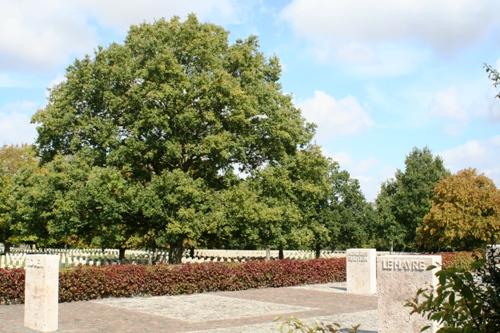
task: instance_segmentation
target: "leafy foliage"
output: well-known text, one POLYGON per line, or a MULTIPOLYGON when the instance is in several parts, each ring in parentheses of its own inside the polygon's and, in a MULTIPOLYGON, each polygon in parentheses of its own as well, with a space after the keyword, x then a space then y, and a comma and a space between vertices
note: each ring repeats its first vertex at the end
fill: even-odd
MULTIPOLYGON (((345 280, 345 259, 341 258, 331 259, 303 260, 257 261, 242 263, 215 263, 147 266, 141 265, 119 265, 95 267, 82 267, 61 271, 59 279, 59 298, 60 302, 87 300, 106 297, 126 297, 142 295, 171 295, 230 290, 241 290, 253 288, 276 287, 290 286, 309 283, 323 283, 345 280)), ((19 303, 24 301, 24 269, 8 270, 0 269, 0 304, 11 303, 19 303)))
MULTIPOLYGON (((36 242, 51 238, 65 242, 75 234, 80 242, 124 248, 133 244, 151 247, 169 248, 174 262, 178 261, 185 246, 192 247, 202 243, 215 243, 213 239, 202 239, 203 235, 212 235, 221 229, 213 227, 228 224, 219 220, 220 197, 237 197, 238 191, 245 188, 266 196, 250 180, 248 184, 236 174, 245 173, 256 179, 262 170, 293 160, 298 151, 308 145, 315 128, 306 123, 288 95, 284 94, 279 83, 281 69, 276 57, 267 58, 260 52, 256 36, 229 43, 228 32, 216 25, 200 23, 193 14, 183 22, 176 18, 131 27, 124 43, 98 48, 93 55, 75 61, 67 70, 65 80, 51 90, 47 106, 35 114, 33 121, 38 124, 37 151, 48 177, 28 177, 22 181, 18 198, 25 193, 48 185, 48 190, 24 205, 29 212, 20 219, 37 227, 36 242), (27 221, 35 216, 35 212, 44 218, 40 221, 27 221), (212 216, 216 221, 208 221, 205 216, 212 216), (55 177, 53 186, 46 182, 55 177)), ((290 223, 277 220, 290 212, 293 220, 293 210, 283 202, 273 202, 269 194, 260 204, 267 206, 256 220, 250 216, 245 218, 260 226, 259 243, 252 235, 250 243, 254 246, 283 243, 284 231, 290 223)))
POLYGON ((425 216, 423 225, 418 229, 418 240, 421 247, 433 250, 437 247, 450 247, 454 249, 473 249, 500 238, 500 191, 495 186, 492 180, 483 175, 478 175, 474 169, 465 169, 440 181, 435 188, 432 205, 429 213, 425 216))
POLYGON ((484 266, 476 271, 469 271, 456 268, 441 270, 435 274, 439 280, 439 285, 436 290, 420 289, 414 299, 410 300, 406 305, 412 308, 412 313, 418 313, 443 325, 437 332, 441 333, 470 332, 491 333, 500 331, 500 268, 498 264, 500 260, 500 251, 491 248, 484 266))
MULTIPOLYGON (((498 88, 499 86, 500 88, 500 73, 496 69, 489 65, 485 64, 485 68, 489 78, 492 82, 494 87, 498 88)), ((496 96, 498 98, 500 98, 500 90, 496 96)))
POLYGON ((447 269, 452 268, 464 270, 470 270, 477 269, 479 264, 484 261, 484 252, 476 250, 472 252, 470 251, 443 252, 438 253, 442 258, 442 268, 447 269))
POLYGON ((166 170, 180 169, 194 179, 201 178, 212 188, 220 187, 225 175, 233 170, 236 162, 242 170, 251 171, 267 162, 272 162, 294 153, 298 145, 306 144, 311 137, 312 128, 305 124, 299 110, 293 106, 290 96, 283 94, 279 85, 280 67, 277 58, 266 59, 259 50, 256 36, 229 44, 228 33, 217 25, 201 23, 191 14, 184 23, 177 18, 168 21, 161 19, 152 24, 132 26, 123 45, 113 43, 107 48, 98 48, 94 56, 75 61, 67 70, 66 79, 51 91, 48 105, 33 117, 38 125, 37 149, 44 163, 51 160, 57 155, 85 155, 92 166, 111 166, 130 172, 133 179, 147 181, 166 170))
POLYGON ((387 249, 402 248, 406 245, 404 241, 405 235, 405 229, 401 224, 397 222, 393 212, 393 204, 394 206, 393 198, 397 189, 396 182, 391 180, 382 184, 380 192, 376 199, 375 206, 376 204, 376 213, 377 219, 375 227, 373 231, 375 236, 373 236, 376 248, 381 249, 387 249))
POLYGON ((3 242, 22 242, 45 246, 91 246, 119 248, 121 258, 127 248, 136 247, 169 249, 171 262, 179 262, 182 249, 202 246, 225 248, 313 248, 318 255, 321 248, 339 249, 371 245, 377 215, 361 193, 359 183, 311 143, 314 126, 305 122, 289 95, 283 93, 279 82, 281 71, 278 59, 264 57, 254 36, 230 43, 227 31, 217 25, 201 23, 192 14, 185 21, 175 18, 131 27, 124 43, 97 48, 94 54, 75 61, 67 68, 65 80, 51 89, 48 104, 34 115, 33 120, 37 125, 36 163, 8 169, 16 170, 0 180, 0 237, 3 242))
MULTIPOLYGON (((431 201, 433 190, 438 181, 450 173, 444 167, 442 159, 439 156, 435 157, 427 147, 422 149, 414 148, 405 160, 405 171, 397 170, 394 181, 387 183, 377 198, 379 217, 383 219, 379 221, 379 230, 391 230, 391 240, 397 245, 411 248, 415 248, 416 229, 422 224, 424 216, 428 213, 431 207, 431 201)), ((384 232, 378 238, 384 238, 384 232)))
POLYGON ((281 333, 338 333, 342 332, 353 333, 357 333, 358 331, 359 325, 347 330, 342 329, 341 325, 337 323, 332 323, 316 322, 313 324, 309 325, 305 323, 299 319, 294 317, 290 317, 286 319, 280 317, 275 320, 281 322, 278 329, 279 329, 281 333))
POLYGON ((12 227, 15 220, 13 218, 11 212, 13 207, 12 193, 15 187, 15 175, 19 170, 27 168, 32 169, 30 170, 36 169, 37 161, 35 153, 30 145, 23 145, 21 146, 4 146, 0 148, 0 242, 3 242, 6 246, 5 252, 8 252, 11 243, 16 242, 15 235, 13 232, 12 227))
POLYGON ((195 245, 201 234, 204 229, 205 213, 208 208, 206 202, 208 192, 205 182, 201 179, 193 179, 189 175, 178 169, 171 172, 165 171, 160 175, 155 175, 147 187, 143 194, 143 208, 145 217, 149 218, 151 224, 149 230, 153 232, 154 238, 154 247, 161 247, 165 244, 170 244, 170 252, 169 259, 173 262, 180 262, 185 242, 195 245))

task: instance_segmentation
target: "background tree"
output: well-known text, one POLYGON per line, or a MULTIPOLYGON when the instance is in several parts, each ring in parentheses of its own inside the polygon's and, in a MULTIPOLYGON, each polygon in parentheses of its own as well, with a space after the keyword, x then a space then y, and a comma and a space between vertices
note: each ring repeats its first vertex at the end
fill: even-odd
POLYGON ((441 248, 451 248, 455 250, 470 250, 484 245, 489 242, 495 243, 500 237, 500 193, 491 179, 483 175, 478 175, 475 169, 465 169, 440 181, 435 187, 431 211, 425 216, 423 225, 418 230, 418 242, 421 247, 431 250, 437 250, 441 248))
POLYGON ((209 228, 211 235, 205 235, 203 238, 212 240, 215 247, 272 248, 278 249, 282 258, 284 249, 293 248, 310 248, 315 250, 318 256, 320 250, 326 248, 345 248, 349 246, 360 246, 368 243, 368 230, 371 226, 374 216, 370 205, 365 201, 357 181, 352 179, 346 171, 341 171, 337 163, 323 156, 319 147, 309 146, 288 157, 279 163, 269 165, 218 195, 217 208, 211 209, 215 217, 208 219, 214 221, 209 228))
POLYGON ((41 167, 28 167, 20 169, 15 175, 12 190, 10 209, 10 217, 13 221, 12 228, 19 239, 25 242, 34 243, 41 246, 56 246, 64 243, 64 236, 73 234, 81 237, 81 230, 77 231, 67 227, 79 218, 75 201, 68 198, 66 194, 76 184, 80 183, 86 176, 90 169, 83 164, 77 163, 71 157, 67 158, 57 156, 52 162, 41 167), (68 229, 65 233, 57 231, 62 229, 68 229), (70 211, 75 214, 68 214, 70 211))
POLYGON ((359 181, 350 177, 350 174, 346 171, 340 170, 338 164, 332 175, 332 181, 333 187, 331 204, 332 219, 327 226, 331 233, 331 243, 330 247, 333 249, 344 249, 352 247, 361 247, 370 245, 370 237, 371 231, 375 226, 376 215, 371 204, 367 202, 361 190, 359 181))
POLYGON ((285 212, 280 227, 280 236, 273 245, 279 249, 281 257, 283 249, 292 247, 299 248, 311 248, 319 250, 330 239, 326 228, 322 227, 325 223, 325 213, 329 208, 329 200, 331 196, 332 186, 330 176, 331 161, 323 156, 318 146, 310 146, 305 149, 301 150, 295 155, 288 158, 280 165, 270 166, 258 174, 254 185, 259 188, 263 196, 269 205, 283 207, 285 212))
POLYGON ((8 253, 10 249, 11 244, 16 241, 16 235, 13 229, 14 220, 12 214, 13 196, 15 175, 23 169, 28 169, 34 171, 37 167, 38 162, 35 156, 35 152, 30 145, 23 145, 19 146, 4 146, 0 148, 0 240, 4 245, 4 252, 8 253))
POLYGON ((393 212, 392 206, 394 202, 394 196, 397 189, 395 180, 389 180, 382 184, 380 192, 375 201, 376 219, 376 223, 372 231, 371 237, 374 243, 374 246, 378 249, 391 250, 404 248, 404 244, 405 231, 402 225, 397 222, 393 212))
POLYGON ((438 156, 434 156, 428 148, 424 147, 423 149, 414 148, 405 159, 405 171, 397 170, 395 175, 394 184, 391 184, 390 192, 386 191, 381 191, 377 200, 379 203, 383 203, 383 208, 378 209, 379 213, 384 213, 385 217, 379 216, 385 220, 380 225, 392 225, 395 233, 402 231, 402 235, 390 235, 396 240, 400 241, 402 237, 404 246, 411 249, 415 247, 416 229, 422 225, 423 218, 429 211, 431 207, 431 201, 433 190, 438 181, 450 173, 444 167, 442 159, 438 156), (393 224, 394 219, 400 226, 400 228, 393 224))

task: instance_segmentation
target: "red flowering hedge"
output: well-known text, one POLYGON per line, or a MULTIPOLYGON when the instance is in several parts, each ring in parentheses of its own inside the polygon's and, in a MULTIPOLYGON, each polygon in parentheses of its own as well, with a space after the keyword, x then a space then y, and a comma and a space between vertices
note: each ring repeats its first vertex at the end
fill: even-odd
MULTIPOLYGON (((59 278, 59 302, 67 302, 94 299, 108 297, 124 297, 142 295, 170 295, 196 293, 211 291, 220 291, 241 290, 253 288, 280 287, 314 283, 323 283, 337 281, 345 281, 345 258, 302 260, 254 261, 243 263, 212 263, 150 266, 142 265, 120 265, 97 267, 79 267, 62 271, 59 278)), ((0 269, 0 304, 19 303, 24 302, 24 269, 0 269)))
POLYGON ((473 251, 475 252, 467 251, 459 251, 455 252, 442 252, 437 254, 442 255, 442 263, 443 269, 452 268, 459 268, 468 269, 472 268, 475 262, 479 259, 484 258, 484 254, 480 251, 473 251))

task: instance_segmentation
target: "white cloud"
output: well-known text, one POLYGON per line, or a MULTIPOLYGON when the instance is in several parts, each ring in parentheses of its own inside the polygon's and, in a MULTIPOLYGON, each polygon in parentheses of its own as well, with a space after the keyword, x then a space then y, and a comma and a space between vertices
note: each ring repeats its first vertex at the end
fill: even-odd
POLYGON ((9 75, 0 73, 0 88, 6 88, 19 87, 23 87, 27 84, 26 83, 19 80, 15 79, 10 76, 9 75))
POLYGON ((32 69, 45 69, 68 61, 68 58, 92 50, 96 43, 95 31, 93 27, 88 24, 87 20, 72 2, 61 0, 53 0, 41 2, 34 0, 16 1, 0 0, 1 9, 0 14, 0 67, 12 69, 21 69, 25 67, 32 69))
POLYGON ((190 13, 197 13, 202 20, 210 19, 225 20, 233 20, 236 8, 232 0, 206 0, 202 1, 194 0, 172 1, 143 0, 139 2, 135 0, 81 0, 79 2, 82 9, 90 12, 103 25, 119 30, 126 30, 132 24, 138 24, 145 21, 149 22, 162 17, 168 18, 174 15, 183 17, 190 13))
POLYGON ((97 30, 102 27, 113 28, 116 32, 124 33, 130 25, 164 17, 169 18, 174 15, 183 16, 191 12, 197 13, 202 20, 213 18, 224 21, 235 17, 235 8, 232 0, 180 1, 160 1, 150 0, 138 1, 126 0, 122 1, 114 0, 103 1, 93 0, 78 0, 74 1, 58 0, 49 0, 41 2, 36 0, 26 0, 20 1, 0 0, 0 69, 19 70, 43 70, 50 69, 62 64, 66 64, 74 57, 80 57, 84 54, 90 53, 98 44, 97 30))
POLYGON ((335 59, 343 64, 347 65, 352 72, 359 75, 368 76, 394 76, 412 73, 419 65, 428 61, 430 57, 429 52, 425 49, 407 44, 401 44, 397 45, 386 42, 372 45, 359 43, 360 42, 334 43, 317 42, 319 43, 313 43, 312 52, 317 60, 323 63, 328 63, 335 59))
POLYGON ((331 153, 325 152, 326 155, 330 157, 335 161, 338 162, 341 167, 345 168, 348 166, 352 165, 352 160, 351 155, 345 152, 339 152, 331 153))
POLYGON ((454 148, 445 151, 440 154, 446 162, 454 169, 461 168, 464 163, 474 162, 480 160, 484 159, 487 155, 487 150, 485 146, 480 142, 476 140, 470 140, 464 144, 454 148))
POLYGON ((455 87, 450 87, 436 93, 432 101, 431 112, 433 116, 444 119, 447 122, 443 129, 449 134, 454 135, 459 134, 469 121, 469 116, 467 115, 466 108, 468 107, 460 97, 455 87))
POLYGON ((428 112, 423 114, 429 118, 428 119, 444 121, 443 129, 445 133, 453 135, 461 134, 470 123, 476 121, 491 121, 496 122, 500 121, 500 101, 495 96, 497 93, 485 75, 478 80, 470 80, 466 82, 462 82, 434 92, 423 93, 419 96, 414 97, 418 100, 414 103, 424 100, 422 107, 427 108, 428 112))
POLYGON ((498 27, 497 14, 500 10, 500 3, 495 0, 408 0, 404 1, 382 0, 374 1, 338 0, 334 1, 324 0, 294 0, 283 11, 283 17, 290 22, 296 33, 303 37, 319 40, 323 39, 364 42, 386 42, 415 40, 430 46, 437 51, 452 51, 473 43, 487 34, 490 29, 498 27))
POLYGON ((484 174, 494 180, 497 186, 500 187, 500 166, 498 163, 498 158, 500 155, 500 136, 494 136, 485 140, 471 140, 461 145, 444 151, 440 153, 444 161, 446 166, 450 168, 453 172, 466 168, 476 168, 479 172, 484 174))
POLYGON ((491 140, 492 145, 495 147, 496 147, 500 148, 500 135, 496 135, 498 136, 494 136, 491 140))
POLYGON ((299 104, 302 110, 304 116, 307 120, 316 124, 317 128, 316 136, 320 144, 327 144, 330 139, 340 135, 349 135, 358 133, 373 125, 373 121, 369 115, 355 97, 350 96, 340 99, 336 99, 324 92, 320 91, 315 91, 312 97, 299 104))
POLYGON ((349 172, 352 178, 358 179, 362 191, 368 201, 374 201, 378 194, 382 183, 388 179, 394 176, 396 168, 388 165, 384 165, 376 158, 372 156, 360 160, 352 158, 352 157, 349 153, 340 151, 338 152, 331 152, 327 151, 323 148, 325 155, 330 157, 339 163, 340 168, 349 172))
POLYGON ((294 0, 282 10, 281 17, 290 24, 297 36, 311 42, 315 53, 322 59, 335 59, 353 66, 357 72, 392 75, 399 73, 404 74, 414 69, 418 64, 427 60, 430 51, 439 54, 451 54, 462 48, 472 45, 492 32, 497 33, 500 25, 496 15, 500 10, 500 2, 493 0, 407 0, 403 1, 385 0, 371 1, 349 0, 294 0))
POLYGON ((36 111, 37 105, 36 103, 29 101, 22 101, 20 102, 10 103, 0 107, 0 145, 11 144, 33 143, 36 136, 36 130, 34 125, 30 123, 31 115, 36 111))
POLYGON ((462 122, 468 120, 467 114, 460 103, 459 100, 456 89, 453 87, 451 87, 437 93, 436 93, 433 110, 432 110, 434 114, 462 122))

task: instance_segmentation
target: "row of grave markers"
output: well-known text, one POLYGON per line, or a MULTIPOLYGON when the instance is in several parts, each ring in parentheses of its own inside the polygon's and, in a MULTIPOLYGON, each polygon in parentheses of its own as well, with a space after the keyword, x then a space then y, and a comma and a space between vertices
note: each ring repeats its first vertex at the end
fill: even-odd
POLYGON ((378 333, 386 333, 419 332, 425 326, 430 325, 430 332, 436 332, 439 328, 436 322, 430 321, 417 314, 410 315, 410 309, 404 306, 408 299, 413 298, 419 289, 427 287, 436 288, 438 281, 435 274, 441 268, 441 255, 385 255, 377 256, 376 249, 349 249, 346 256, 347 292, 352 294, 369 295, 378 294, 378 333), (426 269, 432 265, 436 267, 430 270, 426 269))
MULTIPOLYGON (((30 254, 55 254, 60 256, 59 263, 60 267, 72 267, 80 265, 89 266, 98 266, 113 265, 121 263, 143 264, 162 263, 168 263, 168 251, 162 251, 129 250, 124 260, 120 261, 118 258, 118 250, 111 249, 107 249, 103 251, 98 249, 85 249, 81 250, 71 249, 47 249, 39 250, 13 249, 11 253, 6 255, 0 255, 0 268, 24 268, 26 261, 26 256, 30 254)), ((194 257, 187 250, 182 259, 182 263, 234 262, 244 262, 252 260, 261 260, 265 258, 265 251, 251 250, 223 250, 201 249, 194 251, 194 257)), ((285 250, 284 255, 285 259, 313 259, 315 255, 313 251, 285 250)), ((345 256, 345 251, 321 251, 320 258, 332 258, 345 256)), ((271 259, 278 259, 278 251, 271 251, 271 259)))

